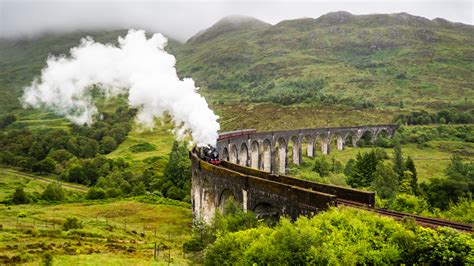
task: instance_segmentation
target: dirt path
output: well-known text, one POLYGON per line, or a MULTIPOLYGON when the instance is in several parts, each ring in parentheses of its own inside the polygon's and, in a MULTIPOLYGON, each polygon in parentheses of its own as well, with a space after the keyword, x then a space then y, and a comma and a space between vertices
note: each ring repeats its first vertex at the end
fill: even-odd
POLYGON ((36 176, 31 174, 18 171, 13 169, 5 168, 0 168, 0 171, 8 172, 9 173, 24 177, 31 179, 33 179, 48 183, 58 182, 64 187, 70 189, 78 190, 80 191, 87 192, 88 189, 84 187, 79 186, 66 183, 58 181, 58 180, 51 179, 44 177, 36 176))

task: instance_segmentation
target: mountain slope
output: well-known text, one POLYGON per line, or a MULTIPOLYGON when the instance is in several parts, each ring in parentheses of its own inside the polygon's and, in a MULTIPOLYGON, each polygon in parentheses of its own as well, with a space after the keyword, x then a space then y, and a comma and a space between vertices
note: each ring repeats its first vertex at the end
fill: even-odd
POLYGON ((221 30, 224 19, 192 38, 177 50, 178 66, 181 76, 192 76, 202 88, 213 90, 218 89, 246 94, 245 101, 272 102, 287 104, 304 102, 313 103, 338 103, 353 106, 399 106, 401 100, 405 106, 440 108, 448 105, 471 106, 474 94, 474 26, 452 23, 442 19, 430 20, 405 13, 356 16, 346 12, 332 12, 316 19, 308 18, 284 21, 272 26, 248 19, 246 26, 235 26, 230 30, 221 30))

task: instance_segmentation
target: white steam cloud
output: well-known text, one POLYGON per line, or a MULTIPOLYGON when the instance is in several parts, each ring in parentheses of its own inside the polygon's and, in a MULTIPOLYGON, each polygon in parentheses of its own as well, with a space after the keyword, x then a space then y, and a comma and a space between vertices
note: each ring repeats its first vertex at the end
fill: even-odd
POLYGON ((91 91, 94 86, 101 91, 108 97, 116 96, 128 92, 128 101, 130 106, 139 109, 136 121, 148 128, 153 128, 155 118, 162 117, 166 112, 172 117, 175 124, 175 133, 181 138, 184 132, 190 132, 194 142, 199 146, 208 144, 215 145, 219 128, 218 118, 209 107, 205 99, 197 93, 197 89, 192 79, 179 79, 176 72, 174 56, 167 53, 164 49, 167 44, 167 40, 162 34, 155 34, 149 39, 145 36, 145 32, 140 30, 130 30, 125 38, 119 37, 117 46, 95 42, 89 37, 82 39, 80 45, 70 50, 71 56, 50 57, 47 61, 47 66, 42 70, 41 77, 33 81, 31 86, 24 88, 24 94, 21 98, 24 107, 47 107, 64 116, 76 124, 91 124, 98 111, 91 97, 91 91))

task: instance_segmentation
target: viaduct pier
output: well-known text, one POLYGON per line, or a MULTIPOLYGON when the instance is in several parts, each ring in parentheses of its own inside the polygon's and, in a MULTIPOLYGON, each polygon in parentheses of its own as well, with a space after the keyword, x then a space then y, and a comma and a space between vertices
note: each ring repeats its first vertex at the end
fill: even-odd
POLYGON ((285 174, 289 158, 294 164, 299 165, 302 160, 303 150, 308 157, 314 157, 317 153, 326 154, 330 153, 332 147, 342 151, 347 144, 355 147, 364 135, 372 142, 376 140, 381 134, 390 138, 398 127, 397 125, 375 125, 372 126, 301 129, 297 130, 258 132, 254 130, 246 130, 222 133, 217 143, 217 148, 222 159, 230 162, 236 164, 262 170, 266 172, 285 174))
POLYGON ((220 166, 210 164, 200 159, 198 155, 192 152, 190 156, 192 163, 192 196, 193 212, 196 217, 201 217, 209 221, 217 209, 222 209, 228 199, 232 197, 241 204, 243 209, 254 211, 257 215, 278 217, 284 215, 296 218, 300 215, 312 215, 331 206, 336 206, 338 200, 353 201, 370 208, 374 206, 375 197, 374 193, 298 179, 285 175, 289 156, 296 165, 301 162, 303 147, 305 147, 306 155, 312 157, 319 153, 316 148, 320 148, 320 154, 329 154, 332 141, 337 149, 343 150, 347 141, 355 147, 364 134, 369 134, 373 142, 381 133, 391 137, 398 126, 391 125, 355 127, 303 129, 299 130, 260 132, 253 130, 245 130, 222 133, 217 142, 217 146, 222 162, 220 166))
POLYGON ((331 147, 341 150, 348 144, 355 146, 364 135, 370 136, 364 140, 373 142, 381 133, 391 138, 398 127, 395 125, 307 129, 283 131, 261 132, 254 130, 245 130, 221 133, 217 143, 217 148, 220 152, 222 161, 220 165, 213 165, 200 158, 194 150, 190 154, 192 165, 192 206, 194 218, 199 217, 209 222, 218 210, 222 211, 225 204, 230 198, 235 199, 245 211, 250 210, 260 217, 271 217, 277 219, 283 215, 296 219, 299 215, 311 216, 331 206, 347 206, 367 210, 399 220, 406 218, 414 219, 420 225, 430 227, 446 226, 468 232, 473 232, 473 226, 469 224, 463 224, 435 218, 427 217, 375 208, 375 193, 294 178, 284 174, 290 156, 294 164, 300 164, 303 152, 310 157, 320 154, 327 154, 331 151, 331 147))

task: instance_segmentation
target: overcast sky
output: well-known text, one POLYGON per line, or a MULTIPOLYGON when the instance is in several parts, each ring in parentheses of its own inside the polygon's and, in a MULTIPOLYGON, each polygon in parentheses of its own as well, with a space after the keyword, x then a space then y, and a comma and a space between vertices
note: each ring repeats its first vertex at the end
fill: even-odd
POLYGON ((61 32, 75 30, 141 28, 154 32, 161 32, 180 41, 184 41, 200 30, 207 28, 223 17, 229 15, 245 15, 254 17, 269 23, 274 24, 282 20, 309 17, 315 18, 332 11, 346 11, 356 14, 389 13, 405 12, 431 19, 439 17, 455 22, 460 22, 473 25, 474 1, 458 0, 451 1, 443 0, 434 1, 420 0, 410 1, 406 0, 394 1, 377 0, 369 1, 354 0, 310 1, 242 1, 192 1, 188 0, 168 1, 124 1, 58 0, 54 1, 28 0, 0 0, 0 38, 5 37, 34 36, 44 32, 57 31, 61 32))

